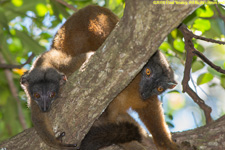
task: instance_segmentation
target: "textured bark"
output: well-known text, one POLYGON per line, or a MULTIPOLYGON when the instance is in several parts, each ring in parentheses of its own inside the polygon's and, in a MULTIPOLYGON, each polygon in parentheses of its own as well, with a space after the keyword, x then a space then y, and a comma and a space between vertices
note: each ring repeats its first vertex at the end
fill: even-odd
MULTIPOLYGON (((173 137, 176 141, 181 147, 182 150, 184 150, 187 145, 191 145, 192 149, 193 150, 194 150, 193 146, 194 147, 199 150, 224 150, 225 148, 225 116, 224 116, 219 119, 211 123, 210 124, 196 129, 183 132, 175 133, 174 132, 173 137)), ((39 138, 36 134, 34 128, 31 128, 26 130, 14 137, 4 142, 0 145, 0 149, 5 147, 9 150, 14 150, 23 148, 27 150, 34 149, 42 149, 46 148, 39 138), (35 142, 31 141, 35 140, 35 142), (38 148, 35 147, 38 146, 38 148)), ((148 141, 148 142, 145 147, 147 149, 156 150, 156 149, 151 138, 146 138, 143 140, 148 141)), ((101 150, 121 150, 123 149, 118 146, 112 146, 105 148, 101 150)), ((187 150, 191 150, 189 146, 188 146, 187 150)))
MULTIPOLYGON (((68 82, 64 87, 60 98, 53 103, 52 109, 48 114, 54 130, 60 132, 65 131, 66 135, 64 141, 68 143, 80 143, 84 136, 86 134, 96 118, 100 115, 110 102, 135 76, 141 69, 146 62, 157 49, 169 33, 180 24, 183 19, 199 5, 154 5, 152 0, 127 0, 124 15, 118 24, 116 28, 110 35, 103 45, 99 49, 95 55, 77 72, 70 77, 68 82)), ((1 144, 0 148, 5 147, 9 150, 14 149, 33 149, 42 150, 51 149, 40 140, 33 128, 31 128, 4 142, 1 144)))
POLYGON ((225 148, 225 116, 222 116, 221 118, 205 126, 198 128, 197 129, 179 133, 175 133, 174 137, 177 141, 179 143, 185 142, 186 140, 186 144, 190 143, 191 145, 196 147, 199 150, 224 150, 225 148))
MULTIPOLYGON (((173 139, 175 139, 177 144, 179 144, 181 150, 224 150, 225 148, 225 125, 224 127, 225 121, 225 116, 224 116, 219 119, 205 126, 197 128, 196 129, 182 132, 176 133, 173 134, 173 139)), ((153 143, 152 139, 148 138, 146 138, 145 141, 148 141, 148 145, 145 146, 146 150, 157 150, 153 143)), ((112 146, 104 149, 105 150, 117 150, 121 149, 118 147, 112 146)))

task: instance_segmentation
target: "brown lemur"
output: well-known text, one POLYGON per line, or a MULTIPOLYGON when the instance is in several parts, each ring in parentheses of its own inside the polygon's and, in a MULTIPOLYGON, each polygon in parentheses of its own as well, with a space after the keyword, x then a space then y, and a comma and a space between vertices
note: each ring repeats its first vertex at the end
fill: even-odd
MULTIPOLYGON (((59 138, 56 138, 47 117, 45 112, 49 110, 53 100, 57 98, 59 91, 59 87, 65 83, 66 79, 65 75, 68 76, 80 67, 82 63, 86 60, 86 53, 96 50, 104 41, 119 20, 116 16, 108 10, 97 6, 88 6, 74 14, 62 27, 56 34, 51 50, 41 55, 34 63, 30 71, 25 74, 21 79, 21 83, 28 96, 32 114, 32 121, 40 137, 50 146, 62 149, 69 149, 72 145, 64 144, 60 142, 59 138)), ((140 117, 153 135, 156 144, 160 148, 166 147, 172 149, 174 144, 171 139, 170 134, 167 130, 162 111, 161 104, 158 100, 156 95, 148 97, 149 96, 144 96, 145 92, 142 94, 143 98, 139 97, 139 83, 145 84, 144 80, 141 82, 141 73, 139 73, 137 77, 132 81, 126 89, 122 91, 110 105, 100 118, 101 122, 107 122, 107 125, 97 126, 93 126, 82 143, 84 145, 93 145, 91 149, 97 147, 102 147, 114 144, 124 143, 134 140, 140 141, 140 135, 138 127, 133 122, 121 121, 121 123, 118 122, 118 118, 124 121, 123 115, 127 118, 127 108, 132 108, 138 112, 140 117), (116 136, 117 141, 105 138, 101 140, 104 134, 107 137, 109 129, 117 133, 116 136), (99 135, 99 140, 95 142, 92 138, 92 135, 99 135), (93 140, 90 144, 85 142, 89 136, 93 140), (120 137, 122 133, 126 133, 124 137, 118 138, 118 134, 120 137), (95 133, 96 131, 102 133, 103 135, 95 133), (107 140, 109 144, 104 144, 107 140), (121 108, 121 103, 124 103, 121 108)), ((157 86, 157 90, 162 92, 168 87, 160 87, 158 83, 154 85, 157 86)), ((167 79, 171 73, 170 73, 166 74, 167 79)), ((154 70, 150 71, 152 77, 154 70)), ((166 62, 164 66, 168 67, 166 62)), ((173 83, 168 80, 167 83, 173 83)), ((149 83, 153 85, 154 81, 149 83)), ((140 91, 146 91, 145 88, 140 91)), ((149 72, 149 70, 141 72, 149 72)), ((160 69, 164 71, 167 69, 160 69)), ((84 150, 89 148, 83 148, 84 150)))
MULTIPOLYGON (((81 144, 80 149, 83 150, 97 150, 103 147, 108 146, 114 144, 120 144, 129 142, 135 140, 141 142, 141 132, 139 128, 137 123, 129 116, 127 112, 130 108, 137 112, 140 118, 143 122, 152 135, 156 146, 160 150, 178 150, 177 145, 173 142, 172 138, 165 121, 162 107, 160 102, 157 96, 162 93, 167 89, 171 89, 175 87, 177 83, 174 79, 174 74, 165 57, 160 51, 157 51, 150 59, 147 63, 142 70, 124 90, 111 102, 105 111, 92 127, 85 137, 81 144)), ((125 146, 122 146, 126 149, 130 149, 125 146)))
POLYGON ((66 78, 72 73, 76 71, 86 60, 88 56, 92 51, 96 51, 106 39, 113 29, 118 21, 118 17, 109 10, 98 6, 87 6, 72 15, 64 24, 58 31, 54 38, 50 51, 45 52, 38 57, 33 64, 30 70, 24 74, 21 78, 21 84, 28 98, 28 105, 31 110, 31 116, 33 124, 38 134, 45 143, 52 147, 59 149, 74 149, 75 144, 66 144, 61 142, 61 137, 65 135, 63 131, 59 137, 55 137, 55 133, 53 131, 52 126, 46 114, 50 109, 51 104, 58 96, 61 86, 66 82, 66 78))

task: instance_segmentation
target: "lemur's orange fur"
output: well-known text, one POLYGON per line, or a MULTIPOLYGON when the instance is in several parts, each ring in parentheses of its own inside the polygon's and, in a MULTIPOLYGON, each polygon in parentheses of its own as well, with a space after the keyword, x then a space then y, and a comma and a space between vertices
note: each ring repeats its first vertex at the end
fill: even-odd
MULTIPOLYGON (((100 118, 100 119, 106 121, 106 120, 111 123, 120 122, 124 120, 120 117, 125 115, 128 119, 129 118, 127 113, 127 111, 131 108, 136 111, 139 115, 140 118, 143 122, 152 135, 155 143, 158 149, 161 150, 178 150, 177 146, 176 145, 173 141, 164 118, 164 115, 161 103, 156 95, 151 97, 145 101, 141 99, 139 91, 139 85, 141 76, 140 72, 135 78, 117 97, 111 102, 106 110, 103 115, 104 120, 100 118)), ((130 122, 134 122, 132 118, 130 118, 130 122)), ((124 121, 129 121, 129 119, 127 120, 124 121)))

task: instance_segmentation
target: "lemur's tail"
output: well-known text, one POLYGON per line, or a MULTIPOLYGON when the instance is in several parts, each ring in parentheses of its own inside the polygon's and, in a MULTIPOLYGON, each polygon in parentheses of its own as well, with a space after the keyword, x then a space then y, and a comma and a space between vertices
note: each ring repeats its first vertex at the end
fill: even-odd
POLYGON ((135 140, 140 142, 141 140, 141 136, 139 130, 137 126, 131 123, 127 122, 121 122, 117 124, 115 123, 110 123, 98 126, 93 126, 85 137, 81 144, 80 149, 81 150, 97 150, 103 147, 109 146, 113 144, 120 144, 128 142, 135 140))

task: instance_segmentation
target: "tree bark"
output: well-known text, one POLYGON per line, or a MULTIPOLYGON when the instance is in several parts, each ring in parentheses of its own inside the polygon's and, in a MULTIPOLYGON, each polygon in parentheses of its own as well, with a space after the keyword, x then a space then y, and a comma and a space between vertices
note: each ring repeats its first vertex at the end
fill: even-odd
MULTIPOLYGON (((60 98, 53 103, 52 109, 48 114, 50 120, 52 124, 54 131, 60 132, 65 131, 66 135, 64 139, 65 143, 77 143, 79 144, 93 123, 101 114, 113 98, 117 96, 118 93, 122 91, 142 68, 147 61, 157 49, 169 33, 181 23, 183 19, 189 15, 199 5, 159 5, 153 4, 153 0, 127 0, 124 15, 116 27, 105 42, 86 64, 83 65, 80 70, 74 73, 64 87, 60 98)), ((0 144, 0 148, 7 148, 7 150, 24 149, 40 150, 53 149, 48 147, 38 136, 35 130, 31 128, 0 144)))
POLYGON ((202 127, 198 128, 194 130, 190 130, 185 132, 177 133, 175 133, 173 137, 174 137, 179 144, 183 143, 183 145, 188 143, 193 146, 197 148, 197 150, 224 150, 225 148, 225 125, 224 127, 225 119, 225 115, 223 116, 217 120, 202 127))

